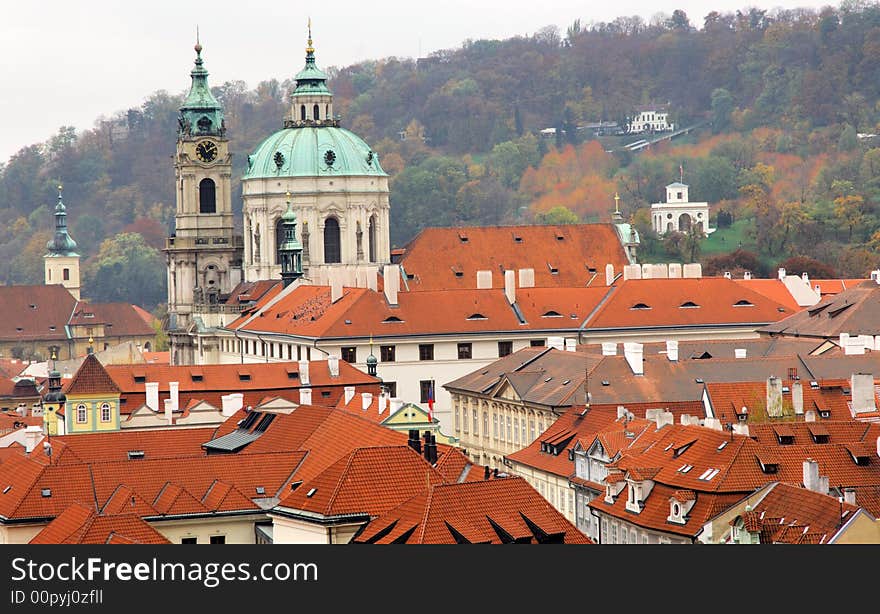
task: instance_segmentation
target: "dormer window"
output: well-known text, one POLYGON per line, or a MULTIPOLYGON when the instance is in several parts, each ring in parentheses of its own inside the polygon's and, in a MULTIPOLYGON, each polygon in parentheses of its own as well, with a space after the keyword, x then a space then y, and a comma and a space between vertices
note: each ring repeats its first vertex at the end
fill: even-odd
POLYGON ((680 305, 680 308, 697 308, 701 306, 691 301, 686 301, 680 305))
POLYGON ((458 234, 461 243, 468 243, 468 238, 465 234, 461 233, 458 234))
POLYGON ((474 313, 467 317, 468 320, 484 320, 488 319, 486 316, 480 313, 474 313))
POLYGON ((551 274, 555 275, 559 272, 557 267, 556 267, 550 263, 547 263, 548 268, 551 274))
POLYGON ((562 317, 562 316, 559 312, 552 310, 550 310, 542 314, 542 317, 548 318, 555 317, 562 317))
POLYGON ((652 308, 648 305, 640 302, 633 305, 630 309, 635 310, 648 310, 652 308))
POLYGON ((736 307, 752 307, 755 305, 747 300, 743 299, 736 302, 733 306, 736 307))
POLYGON ((383 319, 383 323, 389 323, 402 322, 403 320, 396 316, 390 316, 384 320, 383 319))

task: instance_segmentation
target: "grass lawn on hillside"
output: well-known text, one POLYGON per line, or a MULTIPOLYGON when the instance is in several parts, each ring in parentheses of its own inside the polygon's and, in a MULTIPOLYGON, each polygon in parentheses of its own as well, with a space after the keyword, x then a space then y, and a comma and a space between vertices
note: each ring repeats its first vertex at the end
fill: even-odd
POLYGON ((757 252, 757 246, 753 239, 747 236, 747 231, 755 222, 751 219, 740 219, 735 222, 729 227, 717 230, 701 243, 701 253, 705 256, 733 252, 739 247, 750 251, 757 252))

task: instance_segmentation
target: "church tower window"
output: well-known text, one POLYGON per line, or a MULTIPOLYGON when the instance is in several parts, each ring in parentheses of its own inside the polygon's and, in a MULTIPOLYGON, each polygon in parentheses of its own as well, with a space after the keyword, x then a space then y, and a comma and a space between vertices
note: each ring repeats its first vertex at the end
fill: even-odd
POLYGON ((316 103, 313 107, 313 119, 317 121, 318 119, 319 121, 319 107, 316 103))
POLYGON ((376 241, 377 237, 376 222, 376 215, 370 217, 368 229, 368 256, 370 262, 376 262, 376 241))
POLYGON ((305 121, 306 119, 306 109, 305 105, 301 105, 301 120, 305 121))
POLYGON ((214 181, 209 178, 204 178, 199 184, 199 213, 216 213, 216 189, 214 181))
POLYGON ((324 259, 325 263, 341 263, 340 234, 339 224, 336 218, 328 217, 325 222, 324 233, 324 259))

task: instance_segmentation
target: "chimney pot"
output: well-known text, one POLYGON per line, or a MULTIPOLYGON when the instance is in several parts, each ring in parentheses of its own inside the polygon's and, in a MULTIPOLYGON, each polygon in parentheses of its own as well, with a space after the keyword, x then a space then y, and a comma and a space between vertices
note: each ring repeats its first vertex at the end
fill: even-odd
POLYGON ((355 386, 345 386, 344 389, 344 404, 347 405, 351 402, 355 394, 355 386))
POLYGON ((339 376, 339 357, 331 354, 328 358, 328 366, 330 377, 335 378, 339 376))
POLYGON ((396 397, 390 398, 390 415, 394 414, 401 409, 403 405, 403 401, 396 397))
POLYGON ((155 412, 159 411, 159 382, 146 382, 145 384, 146 404, 149 409, 155 412))
POLYGON ((784 268, 779 268, 778 271, 778 279, 780 280, 784 280, 786 276, 786 269, 784 268))
POLYGON ((309 361, 305 360, 299 360, 298 363, 299 375, 300 381, 302 385, 307 386, 310 384, 309 369, 309 361))
POLYGON ((516 301, 516 273, 513 269, 504 271, 505 296, 509 304, 513 305, 516 301))
POLYGON ((644 375, 643 354, 643 344, 636 342, 624 342, 624 356, 634 375, 644 375))
POLYGON ((361 394, 362 398, 362 410, 367 411, 372 403, 373 398, 373 394, 365 392, 361 394))
POLYGON ((383 274, 384 293, 387 303, 391 306, 398 306, 398 294, 400 286, 400 268, 399 264, 391 264, 389 265, 384 265, 383 274))
POLYGON ((606 286, 611 286, 614 280, 614 268, 613 264, 609 263, 606 266, 605 274, 606 286))
POLYGON ((299 393, 300 405, 312 405, 312 392, 311 388, 300 388, 299 393))
POLYGON ((804 410, 803 387, 800 380, 794 380, 791 385, 792 403, 793 408, 796 415, 804 415, 804 410))
POLYGON ((229 417, 233 415, 243 407, 243 393, 232 393, 221 396, 221 412, 224 417, 229 417))
POLYGON ((477 289, 492 289, 492 270, 477 270, 477 289))
POLYGON ((679 353, 678 340, 667 340, 666 345, 667 357, 669 361, 678 361, 679 353))
POLYGON ((519 286, 522 288, 530 288, 535 286, 535 276, 533 268, 529 268, 525 269, 519 269, 519 286))
POLYGON ((172 404, 171 403, 172 411, 179 411, 179 382, 169 382, 169 393, 172 404))

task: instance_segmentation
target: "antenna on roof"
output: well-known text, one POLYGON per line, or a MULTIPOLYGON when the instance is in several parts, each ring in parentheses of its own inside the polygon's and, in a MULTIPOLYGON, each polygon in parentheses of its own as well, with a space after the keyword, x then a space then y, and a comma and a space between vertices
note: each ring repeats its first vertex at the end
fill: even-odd
POLYGON ((584 392, 584 409, 581 411, 580 416, 584 416, 590 409, 591 405, 591 398, 589 390, 589 363, 588 358, 585 357, 585 369, 584 392))

